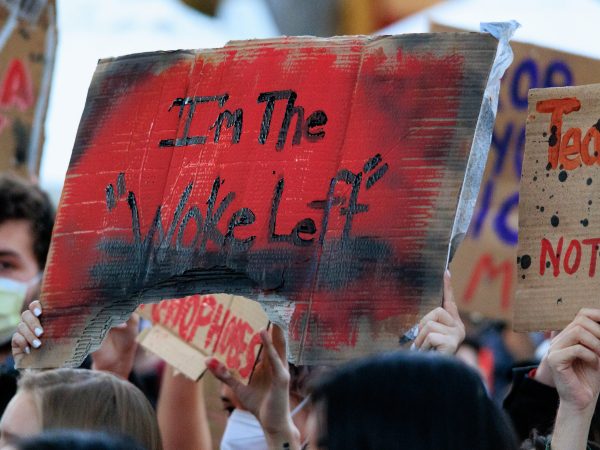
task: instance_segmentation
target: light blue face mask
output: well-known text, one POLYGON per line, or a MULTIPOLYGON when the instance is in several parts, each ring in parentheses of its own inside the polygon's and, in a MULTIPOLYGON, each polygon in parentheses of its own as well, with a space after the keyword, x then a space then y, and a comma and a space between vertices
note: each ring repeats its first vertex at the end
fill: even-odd
POLYGON ((8 278, 0 277, 0 345, 7 343, 11 339, 16 327, 21 319, 21 313, 29 288, 40 281, 41 274, 39 274, 27 282, 18 281, 8 278))
MULTIPOLYGON (((252 413, 243 410, 235 409, 232 413, 229 418, 221 441, 220 450, 268 450, 268 446, 260 423, 252 413)), ((308 403, 308 396, 291 411, 292 417, 308 403)))

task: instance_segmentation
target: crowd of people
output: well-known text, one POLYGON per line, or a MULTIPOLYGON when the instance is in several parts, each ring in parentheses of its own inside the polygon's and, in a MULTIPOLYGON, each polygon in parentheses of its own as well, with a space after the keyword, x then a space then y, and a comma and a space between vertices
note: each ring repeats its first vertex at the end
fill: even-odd
MULTIPOLYGON (((535 449, 574 450, 600 447, 600 415, 595 415, 600 386, 600 310, 583 309, 564 330, 548 338, 540 361, 533 354, 539 336, 518 337, 498 324, 480 324, 460 315, 453 297, 450 274, 446 271, 442 306, 428 313, 419 323, 419 332, 411 348, 353 361, 339 367, 300 367, 287 363, 285 335, 277 325, 261 332, 263 350, 248 385, 244 384, 214 357, 207 361, 208 370, 222 382, 223 413, 229 416, 220 449, 331 449, 436 449, 535 449), (523 362, 512 371, 512 381, 507 381, 506 366, 513 366, 516 360, 523 362), (502 404, 506 386, 510 389, 502 404)), ((15 362, 44 345, 44 305, 38 301, 41 278, 46 262, 55 212, 47 195, 37 186, 11 175, 0 175, 0 288, 14 295, 6 297, 11 304, 1 311, 18 311, 0 318, 0 448, 15 449, 208 449, 213 448, 202 385, 175 373, 173 367, 155 364, 153 382, 133 369, 141 351, 135 341, 141 322, 137 316, 110 330, 103 344, 80 368, 17 372, 15 362)))

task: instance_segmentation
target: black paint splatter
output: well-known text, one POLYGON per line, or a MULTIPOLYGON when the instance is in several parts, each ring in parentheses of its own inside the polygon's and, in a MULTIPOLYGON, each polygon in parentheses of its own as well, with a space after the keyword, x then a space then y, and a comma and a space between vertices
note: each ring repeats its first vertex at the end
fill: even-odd
POLYGON ((586 182, 588 186, 592 184, 592 178, 588 178, 586 181, 586 182))
POLYGON ((563 304, 561 303, 563 302, 562 298, 560 298, 556 300, 557 305, 563 304))
POLYGON ((548 164, 546 166, 546 170, 548 171, 552 169, 552 165, 549 161, 548 164))
POLYGON ((558 142, 557 133, 557 126, 552 126, 550 132, 551 130, 551 134, 548 140, 548 143, 550 147, 551 147, 555 146, 558 142))
POLYGON ((553 215, 551 218, 551 224, 553 227, 557 227, 559 224, 559 217, 557 215, 553 215))
POLYGON ((109 211, 113 209, 116 205, 116 201, 114 187, 111 183, 106 188, 106 202, 107 208, 109 211))
POLYGON ((117 179, 117 192, 119 197, 121 197, 125 195, 126 189, 125 175, 122 171, 118 176, 117 179))
POLYGON ((546 268, 550 268, 551 264, 550 261, 547 261, 546 264, 546 268))
POLYGON ((565 182, 568 176, 567 172, 564 170, 562 170, 559 174, 558 178, 560 182, 565 182))
POLYGON ((528 269, 531 265, 531 259, 530 255, 524 255, 521 257, 520 264, 522 269, 528 269))
POLYGON ((541 208, 540 206, 540 211, 543 212, 544 212, 545 208, 542 206, 541 208))
POLYGON ((589 223, 588 219, 587 218, 580 221, 580 223, 585 227, 587 227, 589 223))

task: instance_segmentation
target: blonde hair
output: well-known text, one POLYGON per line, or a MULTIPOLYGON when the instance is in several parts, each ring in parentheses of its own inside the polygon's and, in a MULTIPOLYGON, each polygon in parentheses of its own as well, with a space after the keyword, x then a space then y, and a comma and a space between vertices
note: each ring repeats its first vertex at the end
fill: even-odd
POLYGON ((36 404, 43 430, 56 429, 68 429, 95 430, 126 435, 136 440, 150 450, 163 450, 155 412, 143 393, 132 384, 109 373, 91 370, 63 368, 34 373, 26 373, 19 382, 19 390, 31 394, 36 404))

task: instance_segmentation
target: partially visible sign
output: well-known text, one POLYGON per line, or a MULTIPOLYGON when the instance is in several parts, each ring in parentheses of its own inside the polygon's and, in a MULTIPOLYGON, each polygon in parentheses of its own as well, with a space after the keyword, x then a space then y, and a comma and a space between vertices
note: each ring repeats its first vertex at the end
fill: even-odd
POLYGON ((572 320, 581 307, 600 307, 597 296, 599 271, 597 267, 600 244, 600 208, 600 191, 598 187, 600 180, 600 84, 586 86, 531 90, 529 94, 529 111, 521 187, 521 200, 519 208, 519 226, 520 234, 517 263, 519 282, 516 299, 514 326, 519 331, 561 329, 572 320))
POLYGON ((57 36, 56 21, 55 0, 1 0, 0 5, 0 171, 11 170, 29 177, 38 175, 44 138, 44 124, 54 63, 57 36))
MULTIPOLYGON (((517 255, 519 187, 525 138, 525 125, 527 110, 527 94, 529 89, 592 83, 599 81, 600 61, 537 46, 513 41, 511 45, 514 53, 514 61, 504 75, 500 93, 500 100, 489 157, 476 208, 469 231, 451 264, 451 269, 457 302, 461 311, 476 311, 490 318, 512 320, 517 277, 515 262, 517 255)), ((434 23, 431 31, 456 31, 458 30, 434 23)))
POLYGON ((261 347, 260 330, 266 328, 269 322, 261 306, 257 302, 237 296, 218 294, 204 296, 196 295, 174 300, 164 300, 157 304, 140 305, 138 309, 141 315, 152 322, 153 326, 142 333, 138 339, 144 347, 161 357, 168 363, 193 380, 199 379, 206 369, 205 361, 208 357, 215 356, 243 381, 247 382, 252 372, 261 347))
POLYGON ((125 319, 139 304, 195 294, 228 293, 261 301, 270 314, 287 301, 294 313, 288 323, 291 360, 299 364, 330 363, 398 346, 399 338, 424 314, 439 305, 452 225, 488 79, 499 42, 488 34, 458 33, 384 37, 298 38, 237 42, 215 50, 145 53, 100 61, 89 91, 61 199, 43 286, 45 345, 26 363, 40 367, 75 364, 98 344, 113 321, 125 319))

